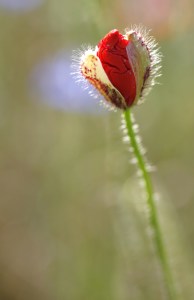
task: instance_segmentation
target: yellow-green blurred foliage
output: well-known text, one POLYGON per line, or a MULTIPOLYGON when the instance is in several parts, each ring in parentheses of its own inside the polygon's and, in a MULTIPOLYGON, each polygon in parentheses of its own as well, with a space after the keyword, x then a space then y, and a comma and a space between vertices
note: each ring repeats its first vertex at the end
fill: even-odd
POLYGON ((152 174, 159 197, 158 206, 162 227, 181 300, 194 300, 193 280, 194 276, 194 100, 193 92, 194 64, 194 40, 193 13, 194 9, 192 0, 172 1, 83 0, 71 1, 63 0, 33 1, 0 0, 0 7, 0 221, 0 299, 5 300, 146 300, 165 300, 165 294, 160 273, 149 242, 149 237, 145 224, 142 191, 138 184, 134 167, 129 164, 129 154, 125 145, 121 142, 122 134, 120 130, 120 112, 111 113, 98 109, 94 99, 88 97, 87 92, 82 92, 79 86, 75 93, 69 73, 71 51, 86 43, 96 44, 107 31, 113 28, 123 29, 134 23, 141 23, 150 28, 159 41, 163 55, 163 75, 160 79, 161 84, 156 86, 143 105, 134 109, 136 119, 140 126, 144 144, 148 150, 148 158, 157 167, 157 171, 152 174), (92 106, 88 109, 84 101, 84 96, 92 106))

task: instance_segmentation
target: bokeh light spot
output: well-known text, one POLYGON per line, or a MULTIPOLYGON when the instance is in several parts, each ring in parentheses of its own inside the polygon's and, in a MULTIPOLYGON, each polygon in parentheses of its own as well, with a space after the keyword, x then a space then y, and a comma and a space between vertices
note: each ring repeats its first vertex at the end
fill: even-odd
POLYGON ((0 0, 0 9, 9 10, 7 11, 22 12, 29 11, 34 9, 43 4, 44 0, 0 0))
POLYGON ((33 98, 38 99, 48 105, 54 108, 69 111, 83 112, 90 113, 94 113, 99 114, 107 111, 99 105, 99 101, 96 99, 91 97, 86 90, 83 90, 75 81, 72 75, 71 62, 70 56, 65 53, 60 53, 52 57, 46 59, 35 66, 30 75, 30 91, 33 96, 33 98))

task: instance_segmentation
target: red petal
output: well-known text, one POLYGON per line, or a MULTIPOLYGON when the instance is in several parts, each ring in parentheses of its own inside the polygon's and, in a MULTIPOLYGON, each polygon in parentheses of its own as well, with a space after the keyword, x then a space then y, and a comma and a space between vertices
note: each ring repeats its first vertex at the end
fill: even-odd
POLYGON ((126 47, 130 42, 123 35, 119 33, 117 29, 111 31, 102 39, 98 45, 98 49, 97 56, 99 57, 103 67, 109 79, 115 88, 121 93, 125 100, 127 106, 131 106, 135 100, 136 94, 136 79, 129 61, 127 56, 126 47))

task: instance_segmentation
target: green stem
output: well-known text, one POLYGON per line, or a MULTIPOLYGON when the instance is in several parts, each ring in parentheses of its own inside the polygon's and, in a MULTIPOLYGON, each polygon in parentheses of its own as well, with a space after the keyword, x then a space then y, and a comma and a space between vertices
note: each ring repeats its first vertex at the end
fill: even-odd
POLYGON ((147 204, 149 211, 149 219, 151 228, 153 232, 153 239, 155 246, 156 252, 160 261, 161 266, 163 273, 163 275, 167 290, 169 300, 174 300, 176 299, 174 286, 170 268, 161 231, 160 228, 158 217, 157 209, 155 204, 153 187, 152 185, 151 178, 147 169, 145 161, 141 150, 141 146, 137 140, 137 137, 133 126, 132 115, 130 109, 126 109, 124 112, 124 117, 126 125, 128 136, 130 140, 130 144, 133 149, 134 154, 137 160, 138 167, 142 174, 142 178, 144 182, 147 196, 147 204))

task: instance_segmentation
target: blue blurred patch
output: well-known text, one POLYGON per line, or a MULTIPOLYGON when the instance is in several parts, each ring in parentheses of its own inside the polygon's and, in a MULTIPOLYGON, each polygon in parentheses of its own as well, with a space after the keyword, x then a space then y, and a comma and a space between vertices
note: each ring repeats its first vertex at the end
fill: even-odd
POLYGON ((82 86, 77 83, 76 82, 72 75, 71 62, 70 55, 68 58, 67 55, 68 54, 60 53, 59 54, 49 59, 49 57, 34 67, 30 76, 30 91, 35 99, 38 99, 48 105, 54 108, 69 111, 83 112, 99 114, 100 113, 105 113, 106 111, 103 107, 99 105, 99 101, 88 94, 88 91, 83 89, 82 86))
POLYGON ((0 9, 4 9, 10 11, 18 12, 22 12, 29 11, 43 4, 44 0, 0 0, 0 9))

